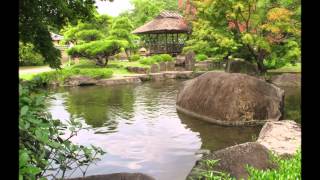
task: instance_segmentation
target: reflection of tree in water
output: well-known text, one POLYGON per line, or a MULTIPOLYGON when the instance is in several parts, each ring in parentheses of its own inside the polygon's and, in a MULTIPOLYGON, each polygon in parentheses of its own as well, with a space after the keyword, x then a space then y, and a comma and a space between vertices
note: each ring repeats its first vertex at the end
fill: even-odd
POLYGON ((285 100, 284 115, 284 119, 293 120, 294 120, 298 123, 301 123, 301 88, 299 87, 280 87, 285 90, 285 100))
POLYGON ((133 117, 133 105, 134 103, 133 86, 123 86, 105 87, 91 86, 89 87, 79 87, 73 88, 69 90, 69 95, 67 99, 67 109, 71 115, 80 117, 84 118, 87 124, 96 127, 106 126, 110 130, 116 129, 118 123, 116 119, 122 118, 128 120, 133 117))
POLYGON ((222 149, 226 147, 246 142, 253 141, 258 137, 260 132, 261 126, 253 127, 233 127, 221 126, 206 122, 205 121, 193 118, 184 114, 178 113, 179 118, 180 118, 182 123, 187 125, 193 132, 200 132, 200 137, 202 141, 202 146, 201 148, 205 149, 209 149, 213 151, 215 150, 222 149))

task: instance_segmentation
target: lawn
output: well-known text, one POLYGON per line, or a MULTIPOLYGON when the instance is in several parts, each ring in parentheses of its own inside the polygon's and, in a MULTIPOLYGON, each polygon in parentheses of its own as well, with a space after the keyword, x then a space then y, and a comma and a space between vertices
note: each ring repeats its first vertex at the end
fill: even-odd
POLYGON ((301 72, 301 63, 296 63, 296 65, 288 64, 285 66, 277 69, 269 70, 267 71, 270 72, 301 72))

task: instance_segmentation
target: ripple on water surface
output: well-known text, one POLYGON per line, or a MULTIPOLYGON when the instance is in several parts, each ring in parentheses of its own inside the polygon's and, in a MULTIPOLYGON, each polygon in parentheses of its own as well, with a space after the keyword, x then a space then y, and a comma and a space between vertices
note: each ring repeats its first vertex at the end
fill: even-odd
MULTIPOLYGON (((258 135, 260 128, 234 128, 217 126, 176 113, 175 102, 178 88, 182 81, 165 81, 154 83, 145 83, 141 85, 122 85, 111 87, 102 87, 96 86, 80 87, 61 89, 52 92, 52 96, 56 98, 49 101, 49 109, 54 118, 58 118, 65 121, 72 117, 80 119, 87 125, 91 127, 89 130, 84 130, 72 139, 73 142, 85 145, 92 144, 103 148, 107 152, 96 165, 91 165, 87 171, 87 175, 112 173, 119 172, 140 172, 148 174, 154 177, 158 180, 166 180, 170 179, 179 180, 185 179, 195 162, 199 157, 195 154, 200 148, 204 148, 213 150, 220 149, 235 144, 249 141, 258 135)), ((72 175, 74 177, 81 176, 80 172, 77 172, 72 175)))

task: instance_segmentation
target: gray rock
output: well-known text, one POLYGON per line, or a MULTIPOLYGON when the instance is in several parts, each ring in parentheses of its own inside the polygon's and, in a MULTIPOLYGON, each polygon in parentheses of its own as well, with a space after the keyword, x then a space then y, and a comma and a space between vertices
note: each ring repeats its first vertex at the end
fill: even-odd
POLYGON ((151 80, 156 81, 165 80, 165 78, 164 73, 150 73, 149 75, 151 79, 151 80))
POLYGON ((192 70, 194 69, 195 61, 195 53, 192 51, 191 51, 187 53, 185 57, 185 66, 186 70, 192 70))
POLYGON ((197 70, 203 71, 207 71, 212 69, 213 67, 213 62, 209 60, 205 60, 207 61, 203 61, 195 63, 195 66, 197 70))
POLYGON ((231 73, 243 73, 251 75, 258 75, 259 73, 258 69, 256 65, 244 60, 229 60, 226 66, 226 67, 225 71, 231 73))
POLYGON ((66 79, 65 78, 64 85, 65 86, 79 86, 92 85, 96 85, 98 81, 95 79, 90 77, 78 75, 76 76, 72 76, 66 79))
POLYGON ((102 79, 98 80, 97 85, 106 86, 112 85, 129 84, 141 83, 141 81, 139 77, 134 77, 134 76, 132 77, 121 77, 109 79, 102 79))
POLYGON ((186 60, 185 56, 181 55, 178 55, 176 58, 176 60, 175 65, 178 66, 185 66, 185 58, 186 60))
POLYGON ((161 62, 159 63, 160 71, 166 71, 166 63, 165 62, 161 62))
POLYGON ((141 74, 147 74, 148 70, 148 68, 138 67, 129 66, 125 68, 130 72, 141 74))
POLYGON ((263 145, 270 150, 281 156, 289 156, 294 155, 297 150, 301 147, 301 129, 300 125, 293 121, 289 120, 281 120, 283 121, 273 122, 267 122, 263 127, 260 132, 257 142, 263 145))
POLYGON ((284 90, 281 89, 271 84, 249 75, 237 73, 213 72, 208 72, 195 78, 184 82, 183 86, 181 87, 177 96, 177 110, 182 113, 210 122, 222 125, 231 125, 235 126, 246 125, 254 125, 266 123, 266 120, 276 121, 282 118, 284 99, 284 90))
POLYGON ((188 174, 187 180, 198 179, 201 177, 201 171, 207 171, 214 170, 222 172, 228 173, 232 176, 238 179, 243 178, 248 178, 248 173, 246 169, 246 164, 255 167, 253 168, 264 170, 273 168, 277 167, 271 163, 270 158, 271 160, 270 154, 267 148, 260 144, 255 142, 249 142, 230 147, 220 150, 214 152, 208 155, 203 157, 193 168, 189 175, 188 174), (211 167, 205 163, 209 160, 219 160, 215 166, 211 167))
POLYGON ((89 176, 82 178, 83 177, 76 178, 72 178, 67 180, 154 180, 156 179, 148 175, 140 173, 112 173, 114 174, 98 175, 89 176))
POLYGON ((159 72, 159 68, 158 64, 152 64, 150 69, 150 73, 158 73, 159 72))
POLYGON ((282 86, 293 87, 301 86, 301 74, 299 73, 283 73, 285 74, 278 75, 271 78, 271 82, 274 84, 278 86, 282 86))

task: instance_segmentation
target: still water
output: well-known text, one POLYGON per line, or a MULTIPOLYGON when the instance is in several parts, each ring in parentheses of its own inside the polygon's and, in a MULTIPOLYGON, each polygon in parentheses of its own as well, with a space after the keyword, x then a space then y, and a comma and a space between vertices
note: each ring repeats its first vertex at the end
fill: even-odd
MULTIPOLYGON (((86 175, 104 174, 120 172, 138 172, 145 173, 154 177, 159 180, 184 180, 200 156, 195 153, 200 149, 218 150, 228 146, 254 140, 258 135, 261 127, 224 127, 215 125, 177 113, 175 106, 178 89, 183 81, 171 80, 169 81, 144 83, 140 85, 121 85, 110 87, 93 86, 83 87, 62 88, 52 91, 51 94, 55 99, 49 101, 49 110, 52 114, 54 118, 65 120, 72 118, 76 118, 83 122, 83 124, 90 127, 89 130, 83 130, 76 136, 72 138, 72 142, 84 145, 92 144, 101 147, 107 152, 96 165, 91 165, 88 170, 86 175)), ((285 118, 290 118, 295 117, 295 120, 300 121, 300 90, 289 88, 291 95, 286 98, 286 102, 290 103, 286 109, 285 118)), ((76 172, 70 177, 76 177, 81 176, 80 172, 76 172)))

